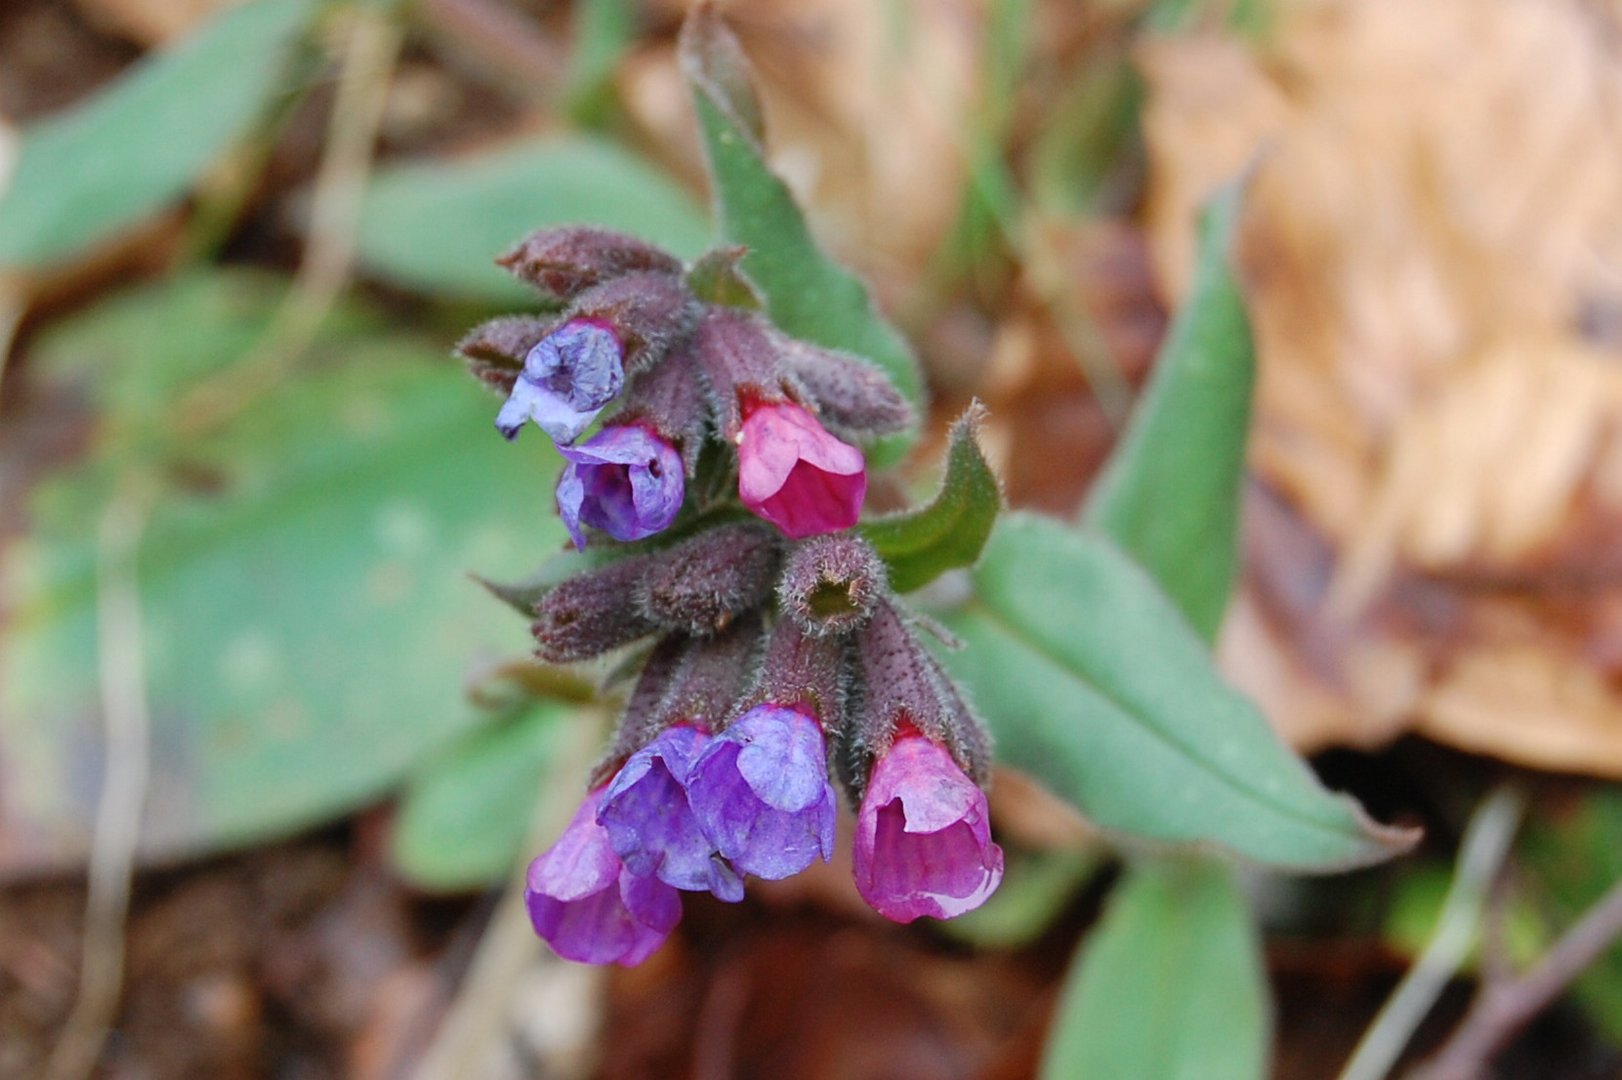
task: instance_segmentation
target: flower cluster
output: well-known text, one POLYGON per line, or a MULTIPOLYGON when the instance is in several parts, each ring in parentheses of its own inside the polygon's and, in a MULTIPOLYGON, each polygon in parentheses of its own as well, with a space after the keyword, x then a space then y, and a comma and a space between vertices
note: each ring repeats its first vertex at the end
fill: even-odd
POLYGON ((641 241, 600 230, 579 228, 537 232, 500 261, 561 306, 556 316, 500 318, 476 328, 459 347, 475 374, 506 396, 495 425, 510 440, 533 420, 566 460, 555 494, 558 510, 577 548, 593 550, 590 567, 545 590, 534 605, 533 634, 542 660, 575 663, 648 640, 611 748, 591 779, 587 796, 561 838, 528 869, 527 900, 535 929, 562 956, 584 962, 638 964, 664 940, 680 917, 679 890, 706 891, 727 902, 742 899, 745 877, 783 879, 833 855, 841 785, 857 809, 853 867, 857 892, 880 913, 897 921, 958 915, 981 904, 1001 881, 1003 853, 990 837, 985 787, 989 756, 983 729, 943 670, 919 642, 874 550, 854 532, 867 490, 866 464, 858 442, 905 428, 911 410, 880 372, 857 358, 786 337, 748 304, 753 292, 735 266, 740 252, 716 252, 690 267, 641 241))

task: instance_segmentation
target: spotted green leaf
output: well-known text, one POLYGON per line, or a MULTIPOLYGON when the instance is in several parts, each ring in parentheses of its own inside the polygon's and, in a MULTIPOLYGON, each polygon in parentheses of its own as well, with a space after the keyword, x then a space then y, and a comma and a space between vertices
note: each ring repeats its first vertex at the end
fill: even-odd
POLYGON ((96 541, 108 504, 138 468, 164 486, 147 519, 135 567, 145 648, 143 678, 152 716, 152 781, 142 839, 146 856, 168 856, 214 850, 289 832, 371 801, 483 718, 465 699, 464 680, 475 658, 524 649, 524 628, 467 574, 516 577, 563 536, 544 499, 556 456, 536 438, 508 445, 491 428, 494 401, 450 359, 444 345, 403 336, 363 308, 342 311, 314 347, 307 367, 214 432, 177 442, 119 438, 134 409, 156 404, 115 390, 121 380, 192 386, 258 342, 286 288, 278 278, 208 274, 139 290, 92 309, 38 346, 31 371, 44 382, 89 382, 105 408, 82 456, 34 483, 20 504, 22 533, 0 532, 0 813, 7 824, 0 852, 3 869, 61 865, 83 858, 101 771, 96 541))

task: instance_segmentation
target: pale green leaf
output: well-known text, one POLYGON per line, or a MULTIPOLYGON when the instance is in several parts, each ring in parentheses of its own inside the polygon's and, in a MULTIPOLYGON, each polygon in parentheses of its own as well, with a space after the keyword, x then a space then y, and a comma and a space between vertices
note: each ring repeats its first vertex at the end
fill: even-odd
POLYGON ((86 103, 24 130, 15 171, 0 195, 0 265, 39 267, 76 254, 177 199, 267 106, 287 69, 292 45, 314 10, 313 0, 255 0, 221 13, 177 47, 151 55, 86 103))
POLYGON ((1269 1028, 1266 981, 1259 940, 1231 868, 1214 860, 1176 860, 1133 865, 1112 899, 1102 921, 1087 940, 1062 994, 1040 1074, 1046 1080, 1074 1080, 1097 1077, 1112 1080, 1260 1080, 1267 1075, 1269 1028))
POLYGON ((431 294, 482 300, 498 305, 535 306, 537 294, 494 264, 494 260, 535 228, 577 224, 595 225, 633 234, 685 258, 697 256, 708 243, 709 228, 702 208, 670 179, 633 154, 605 140, 582 137, 553 137, 511 144, 491 153, 448 162, 412 162, 379 171, 363 201, 358 246, 359 259, 368 269, 401 285, 431 294))
POLYGON ((503 880, 524 854, 522 850, 543 787, 550 782, 579 782, 576 778, 552 778, 552 766, 565 751, 567 725, 575 719, 563 705, 536 703, 524 708, 520 716, 475 732, 451 751, 435 758, 408 782, 395 820, 390 849, 394 863, 415 885, 444 890, 485 887, 503 880))
MULTIPOLYGON (((152 734, 152 793, 141 839, 148 856, 201 852, 286 833, 378 797, 405 774, 480 719, 463 695, 466 672, 476 658, 525 649, 523 626, 467 574, 516 577, 563 538, 545 498, 556 456, 535 439, 509 446, 490 426, 495 402, 449 358, 443 345, 395 334, 377 315, 342 313, 313 348, 308 370, 248 407, 222 431, 189 440, 169 459, 141 458, 171 485, 144 530, 137 567, 152 734)), ((0 549, 0 809, 12 845, 0 851, 7 865, 62 865, 83 857, 101 769, 94 541, 111 494, 134 464, 124 440, 102 437, 76 463, 47 475, 25 498, 26 532, 0 549)), ((45 379, 133 380, 141 372, 155 384, 204 375, 209 358, 189 351, 189 340, 208 342, 216 366, 247 351, 267 326, 286 286, 273 278, 210 275, 147 288, 94 308, 36 351, 34 373, 45 379)), ((99 430, 117 429, 120 416, 109 412, 99 430)))
POLYGON ((1002 501, 998 481, 983 457, 976 434, 984 412, 976 405, 954 424, 950 435, 946 473, 936 497, 924 507, 864 522, 858 529, 887 563, 891 586, 900 593, 920 588, 948 570, 972 565, 979 557, 995 523, 1002 501))
POLYGON ((1223 616, 1237 565, 1239 503, 1254 370, 1254 349, 1249 323, 1231 266, 1231 250, 1242 190, 1232 185, 1218 196, 1205 216, 1193 286, 1176 315, 1135 416, 1090 495, 1085 514, 1086 523, 1110 535, 1147 568, 1202 635, 1213 638, 1223 616))
POLYGON ((1376 861, 1411 846, 1413 834, 1374 825, 1352 800, 1331 794, 1269 728, 1254 706, 1220 679, 1204 645, 1145 572, 1108 540, 1033 515, 1004 515, 974 573, 977 600, 945 620, 967 645, 943 658, 965 684, 993 729, 1001 759, 1029 773, 1106 830, 1171 844, 1216 846, 1276 867, 1326 871, 1376 861))

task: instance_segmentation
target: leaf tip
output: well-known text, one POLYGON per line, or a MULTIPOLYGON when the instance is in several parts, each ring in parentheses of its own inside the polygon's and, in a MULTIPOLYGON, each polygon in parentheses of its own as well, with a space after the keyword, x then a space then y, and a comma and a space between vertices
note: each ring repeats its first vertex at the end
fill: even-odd
POLYGON ((753 69, 737 36, 721 15, 716 0, 697 0, 690 9, 679 34, 677 52, 680 69, 693 90, 714 107, 737 132, 749 141, 756 154, 762 154, 765 140, 762 109, 754 85, 753 69))

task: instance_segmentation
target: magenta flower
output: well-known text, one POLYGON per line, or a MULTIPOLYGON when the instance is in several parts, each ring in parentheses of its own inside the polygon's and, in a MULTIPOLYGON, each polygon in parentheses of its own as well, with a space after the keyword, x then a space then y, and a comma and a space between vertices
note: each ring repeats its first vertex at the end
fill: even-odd
POLYGON ((515 439, 526 420, 532 420, 558 444, 572 443, 588 427, 604 407, 619 394, 624 382, 623 348, 615 332, 601 323, 576 319, 551 333, 528 350, 522 371, 496 418, 496 427, 507 440, 515 439))
POLYGON ((870 906, 889 919, 905 924, 922 915, 948 919, 980 906, 1000 884, 1004 863, 1002 849, 990 839, 987 802, 983 791, 962 770, 944 748, 915 731, 903 731, 874 765, 858 815, 853 867, 857 891, 870 906))
POLYGON ((531 863, 527 875, 525 898, 534 930, 563 958, 586 963, 617 963, 630 967, 641 962, 658 948, 679 920, 682 909, 677 891, 663 881, 631 875, 613 851, 607 834, 595 821, 602 790, 590 793, 556 843, 531 863))
POLYGON ((730 865, 717 853, 691 809, 684 782, 693 764, 712 736, 686 723, 664 729, 654 740, 631 755, 605 790, 596 820, 606 830, 613 849, 634 875, 652 876, 679 889, 711 892, 722 900, 733 902, 743 899, 742 881, 730 865))
POLYGON ((826 747, 820 724, 800 710, 765 703, 750 710, 713 739, 694 762, 687 778, 688 797, 697 821, 718 851, 740 871, 775 881, 805 870, 819 854, 824 861, 831 859, 835 838, 836 798, 828 779, 826 747))
POLYGON ((751 512, 771 522, 790 538, 799 539, 845 529, 857 523, 866 489, 865 463, 861 451, 833 437, 806 409, 787 401, 771 403, 746 403, 744 420, 738 436, 739 496, 751 512))
POLYGON ((556 497, 560 514, 578 549, 586 546, 582 525, 598 527, 620 541, 635 541, 662 531, 674 520, 682 504, 685 492, 684 466, 680 455, 671 444, 642 426, 608 426, 581 445, 558 447, 568 463, 558 482, 556 497))

